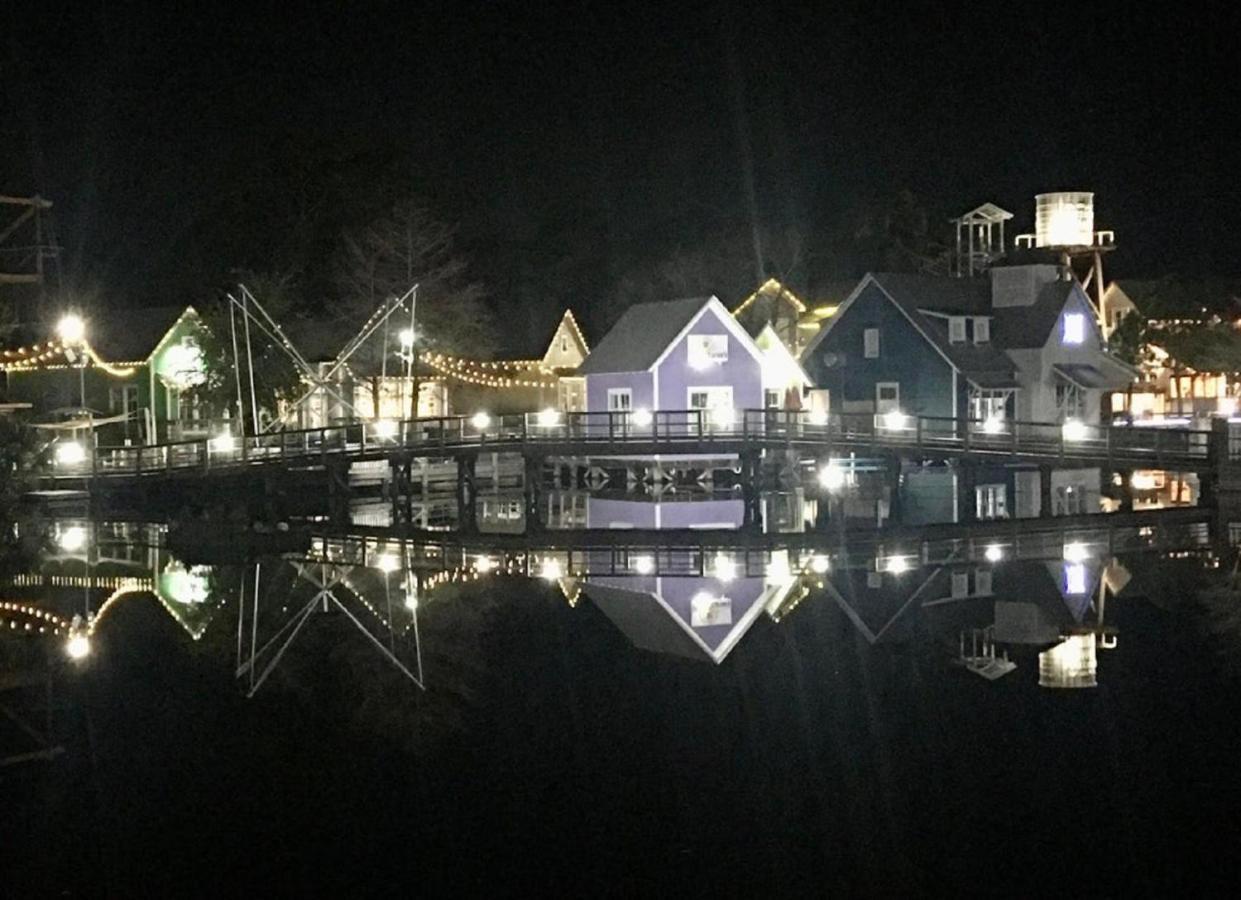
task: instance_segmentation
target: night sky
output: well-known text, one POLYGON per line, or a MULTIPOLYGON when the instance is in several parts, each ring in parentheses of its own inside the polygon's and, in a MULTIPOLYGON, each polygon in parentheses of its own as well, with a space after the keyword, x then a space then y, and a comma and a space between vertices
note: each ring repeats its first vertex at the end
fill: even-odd
POLYGON ((571 304, 597 336, 627 302, 659 291, 658 267, 677 255, 711 259, 709 288, 729 300, 763 273, 777 275, 812 297, 830 281, 859 276, 871 263, 853 238, 860 217, 908 189, 936 227, 983 200, 1015 211, 1017 231, 1031 230, 1034 193, 1067 188, 1096 191, 1096 227, 1115 229, 1120 248, 1110 261, 1112 275, 1241 273, 1237 37, 1241 20, 1234 6, 1139 13, 1137 5, 985 4, 957 12, 944 4, 667 5, 413 4, 127 4, 84 2, 6 5, 0 47, 0 193, 41 193, 54 201, 66 283, 108 305, 195 302, 247 271, 296 270, 309 305, 332 302, 326 267, 342 229, 367 221, 400 196, 415 194, 459 228, 459 241, 498 314, 521 313, 510 339, 517 345, 537 337, 571 304))

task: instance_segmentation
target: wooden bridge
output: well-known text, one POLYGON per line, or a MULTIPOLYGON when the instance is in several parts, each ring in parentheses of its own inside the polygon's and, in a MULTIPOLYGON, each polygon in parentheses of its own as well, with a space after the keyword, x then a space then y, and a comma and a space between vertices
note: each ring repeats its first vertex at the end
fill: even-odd
POLYGON ((250 436, 230 435, 141 446, 91 447, 79 442, 59 441, 52 449, 53 462, 40 476, 45 487, 87 483, 91 488, 138 480, 201 477, 231 473, 325 469, 365 461, 476 457, 480 452, 515 453, 531 458, 684 457, 729 457, 784 450, 819 459, 852 453, 914 458, 968 458, 982 462, 1206 472, 1241 457, 1241 442, 1230 437, 1226 421, 1211 431, 1128 426, 958 420, 898 414, 823 414, 770 410, 607 413, 544 413, 497 417, 448 417, 397 422, 385 420, 250 436))

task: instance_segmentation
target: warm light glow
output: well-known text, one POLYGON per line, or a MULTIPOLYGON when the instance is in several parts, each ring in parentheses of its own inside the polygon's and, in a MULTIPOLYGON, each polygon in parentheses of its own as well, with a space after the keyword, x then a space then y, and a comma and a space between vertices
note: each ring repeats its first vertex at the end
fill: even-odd
POLYGON ((561 417, 559 411, 553 408, 546 408, 538 413, 537 420, 539 425, 545 427, 552 427, 559 424, 561 417))
POLYGON ((1077 542, 1072 542, 1064 546, 1063 557, 1067 562, 1082 562, 1089 557, 1088 549, 1083 543, 1077 542))
POLYGON ((89 637, 83 633, 78 633, 70 636, 66 643, 66 652, 69 657, 74 660, 82 660, 90 654, 91 650, 91 643, 89 637))
POLYGON ((1131 477, 1130 482, 1133 489, 1140 491, 1146 491, 1153 490, 1156 486, 1156 479, 1154 474, 1149 472, 1135 472, 1131 477))
POLYGON ((165 381, 177 388, 183 390, 202 384, 206 378, 206 369, 201 348, 197 344, 186 339, 167 347, 160 356, 156 365, 157 374, 165 381))
POLYGON ((634 558, 632 562, 633 568, 636 573, 642 575, 649 575, 653 573, 655 569, 654 561, 651 556, 643 555, 634 558))
POLYGON ((379 419, 374 422, 373 429, 374 435, 382 439, 390 439, 395 438, 398 432, 398 426, 396 422, 390 419, 379 419))
POLYGON ((902 574, 908 570, 909 566, 909 562, 907 558, 903 556, 892 556, 887 559, 885 566, 887 572, 896 575, 902 574))
POLYGON ((710 411, 710 419, 712 424, 718 427, 727 427, 734 424, 736 417, 735 410, 730 406, 713 406, 710 411))
POLYGON ((1093 633, 1068 636, 1059 644, 1039 654, 1039 686, 1053 688, 1089 688, 1097 685, 1097 668, 1096 637, 1093 633))
POLYGON ((1217 411, 1218 415, 1226 417, 1231 417, 1237 412, 1237 402, 1235 398, 1225 397, 1218 400, 1217 411))
POLYGON ((480 574, 486 574, 492 571, 496 566, 495 561, 486 556, 479 556, 475 562, 474 569, 480 574))
POLYGON ((999 544, 991 544, 986 549, 984 554, 985 558, 988 562, 997 563, 1003 558, 1003 550, 999 544))
POLYGON ((1088 429, 1086 425, 1080 421, 1075 419, 1071 419, 1063 423, 1062 430, 1063 438, 1067 441, 1081 441, 1086 439, 1088 435, 1088 429))
POLYGON ((631 414, 630 420, 633 425, 639 428, 647 428, 653 423, 653 415, 650 410, 643 408, 639 408, 631 414))
POLYGON ((211 439, 210 444, 212 450, 218 453, 228 453, 236 450, 236 440, 235 436, 228 432, 224 432, 211 439))
POLYGON ((983 424, 983 431, 987 434, 1000 434, 1004 429, 1004 421, 1001 417, 991 416, 986 419, 983 424))
POLYGON ((882 416, 883 427, 889 430, 898 430, 906 428, 908 417, 902 412, 898 410, 893 410, 886 413, 882 416))
POLYGON ((58 442, 55 449, 55 461, 62 465, 77 465, 83 463, 86 458, 85 448, 78 441, 58 442))
POLYGON ((827 412, 823 410, 811 410, 807 416, 807 420, 810 425, 818 427, 827 426, 829 417, 827 412))
POLYGON ((1094 225, 1093 194, 1086 192, 1054 192, 1036 195, 1036 247, 1061 247, 1090 246, 1094 239, 1094 225))
POLYGON ((400 566, 398 558, 394 554, 388 553, 383 553, 376 557, 375 562, 375 567, 386 574, 389 574, 397 570, 400 566))
POLYGON ((816 554, 811 557, 810 564, 811 571, 817 574, 823 574, 827 572, 829 568, 829 560, 827 556, 823 554, 816 554))
POLYGON ((60 533, 58 540, 59 545, 63 551, 74 553, 82 549, 86 543, 87 534, 86 529, 80 526, 70 526, 60 533))
POLYGON ((86 329, 84 320, 77 314, 71 313, 63 316, 59 321, 56 328, 58 337, 66 344, 78 344, 84 341, 86 329))
POLYGON ((555 581, 562 577, 563 573, 563 568, 559 560, 552 558, 544 558, 541 563, 540 576, 548 581, 555 581))
POLYGON ((829 491, 834 492, 844 487, 846 478, 845 471, 834 462, 829 461, 826 465, 820 467, 818 474, 818 479, 820 486, 829 491))
POLYGON ((480 431, 486 430, 491 425, 491 417, 486 411, 479 411, 474 414, 470 420, 472 427, 480 431))
POLYGON ((715 558, 713 568, 714 574, 717 579, 723 582, 731 582, 736 576, 736 564, 727 554, 719 553, 715 558))
POLYGON ((401 346, 408 348, 413 345, 415 337, 414 331, 408 327, 400 331, 398 335, 401 346))
POLYGON ((410 611, 414 612, 417 610, 419 601, 416 593, 411 592, 407 596, 404 602, 405 607, 410 611))

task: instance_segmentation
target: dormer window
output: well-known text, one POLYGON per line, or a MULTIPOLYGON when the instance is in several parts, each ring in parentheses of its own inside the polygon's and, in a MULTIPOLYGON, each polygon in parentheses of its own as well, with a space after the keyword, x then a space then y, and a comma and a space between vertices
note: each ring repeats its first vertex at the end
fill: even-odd
POLYGON ((1078 345, 1084 343, 1086 330, 1085 316, 1081 313, 1068 313, 1064 315, 1063 326, 1063 344, 1078 345))
POLYGON ((988 343, 990 339, 990 320, 986 317, 976 317, 974 320, 974 342, 977 344, 984 343, 988 343))
POLYGON ((950 343, 958 343, 965 342, 966 338, 966 326, 964 317, 953 316, 949 318, 949 339, 950 343))

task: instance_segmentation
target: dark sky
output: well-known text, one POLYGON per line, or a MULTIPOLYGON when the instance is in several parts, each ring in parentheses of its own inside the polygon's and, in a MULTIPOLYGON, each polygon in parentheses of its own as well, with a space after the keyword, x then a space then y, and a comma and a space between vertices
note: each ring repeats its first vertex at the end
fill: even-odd
MULTIPOLYGON (((169 294, 209 292, 235 269, 307 265, 330 254, 339 229, 368 218, 399 193, 417 193, 452 223, 499 312, 510 305, 551 320, 570 302, 598 324, 625 281, 678 251, 710 248, 732 254, 747 277, 754 266, 750 226, 756 220, 768 245, 796 233, 805 250, 792 270, 775 250, 763 266, 811 291, 825 280, 859 274, 846 240, 860 208, 908 188, 937 223, 987 199, 1016 212, 1018 231, 1031 229, 1034 193, 1064 188, 1096 191, 1096 224, 1118 232, 1112 273, 1241 272, 1237 42, 1241 21, 1234 7, 1171 7, 1154 14, 1095 4, 906 4, 622 5, 347 3, 158 4, 18 2, 1 11, 0 193, 42 193, 53 199, 70 281, 97 289, 112 303, 169 302, 169 294)), ((327 293, 312 277, 306 289, 327 293)))

